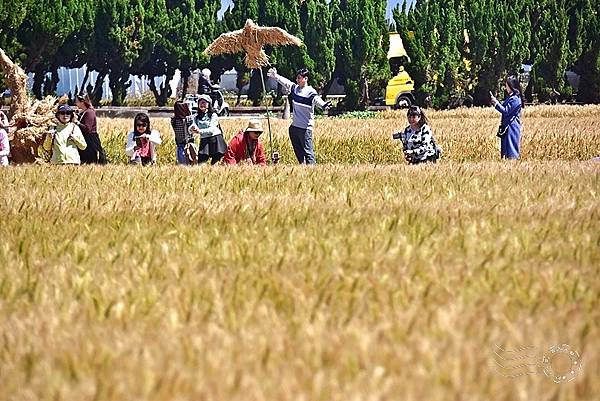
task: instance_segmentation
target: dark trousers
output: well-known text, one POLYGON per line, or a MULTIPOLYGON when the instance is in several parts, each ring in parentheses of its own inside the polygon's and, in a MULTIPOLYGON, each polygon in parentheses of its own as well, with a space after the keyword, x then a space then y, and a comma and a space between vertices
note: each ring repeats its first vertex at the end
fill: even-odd
POLYGON ((198 163, 205 163, 210 159, 213 165, 219 162, 223 157, 227 150, 227 145, 225 142, 222 134, 209 137, 205 138, 201 138, 200 143, 198 155, 198 163))
POLYGON ((79 150, 81 162, 83 164, 107 164, 107 159, 106 154, 103 148, 98 133, 91 133, 89 134, 84 134, 84 138, 86 142, 86 149, 82 150, 79 150))
POLYGON ((129 164, 134 165, 140 165, 140 164, 144 166, 151 165, 155 164, 154 163, 151 158, 152 157, 142 157, 138 155, 133 159, 130 160, 129 164))
POLYGON ((212 157, 211 164, 213 165, 219 162, 224 156, 224 155, 220 153, 217 153, 212 155, 199 154, 198 157, 198 164, 208 162, 212 157))
POLYGON ((316 164, 313 141, 312 129, 303 129, 293 126, 289 126, 289 136, 297 159, 300 164, 316 164))
POLYGON ((410 163, 410 164, 414 164, 433 163, 437 163, 438 157, 434 156, 430 156, 423 160, 418 160, 410 163))

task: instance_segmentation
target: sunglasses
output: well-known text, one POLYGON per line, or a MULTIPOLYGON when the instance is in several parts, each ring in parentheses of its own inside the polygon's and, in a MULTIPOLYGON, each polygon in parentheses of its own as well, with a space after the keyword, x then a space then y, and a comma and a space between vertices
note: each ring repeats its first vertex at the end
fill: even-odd
POLYGON ((411 117, 418 117, 422 114, 418 113, 409 113, 408 116, 411 117))
POLYGON ((56 113, 59 115, 71 115, 74 113, 70 112, 61 111, 61 112, 56 113))
POLYGON ((142 123, 138 123, 137 125, 136 123, 136 127, 147 127, 147 124, 142 123))

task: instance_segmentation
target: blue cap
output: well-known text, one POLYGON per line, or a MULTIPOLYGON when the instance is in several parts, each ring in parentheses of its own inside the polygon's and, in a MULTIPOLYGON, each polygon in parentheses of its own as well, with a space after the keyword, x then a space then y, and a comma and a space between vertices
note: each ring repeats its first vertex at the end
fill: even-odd
POLYGON ((73 113, 74 111, 74 109, 70 106, 67 104, 61 104, 57 109, 57 113, 64 112, 68 112, 73 113))

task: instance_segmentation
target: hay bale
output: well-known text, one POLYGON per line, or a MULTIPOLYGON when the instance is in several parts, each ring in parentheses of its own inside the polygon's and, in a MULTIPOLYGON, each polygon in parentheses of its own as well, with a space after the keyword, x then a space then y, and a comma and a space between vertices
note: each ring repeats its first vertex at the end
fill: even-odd
POLYGON ((0 66, 5 74, 8 85, 12 92, 11 115, 9 134, 11 149, 12 163, 16 164, 40 162, 41 158, 38 153, 39 148, 43 143, 46 133, 55 125, 54 118, 57 103, 66 102, 66 97, 58 100, 54 97, 49 96, 42 100, 36 100, 32 103, 26 93, 27 76, 20 67, 7 56, 0 47, 0 66))
POLYGON ((17 113, 24 112, 28 99, 26 90, 27 76, 21 67, 12 61, 6 54, 3 49, 0 48, 0 66, 5 75, 8 85, 12 92, 12 99, 10 111, 10 114, 13 115, 17 113))

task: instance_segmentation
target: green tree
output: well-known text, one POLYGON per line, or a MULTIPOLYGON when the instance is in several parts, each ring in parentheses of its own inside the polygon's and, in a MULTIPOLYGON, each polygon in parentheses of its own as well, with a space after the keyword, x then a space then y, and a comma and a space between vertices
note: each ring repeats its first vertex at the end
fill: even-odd
POLYGON ((0 2, 0 26, 4 28, 0 30, 0 47, 12 58, 16 61, 17 52, 20 48, 17 38, 17 31, 14 29, 6 29, 9 27, 19 27, 27 16, 28 9, 30 5, 31 0, 23 0, 25 1, 0 2))
MULTIPOLYGON (((75 32, 79 31, 83 24, 84 4, 75 0, 64 0, 60 2, 49 0, 27 2, 27 17, 20 25, 17 30, 17 37, 24 50, 26 56, 22 61, 24 69, 29 72, 34 72, 33 91, 36 97, 40 98, 45 94, 54 93, 58 80, 57 67, 68 62, 68 60, 62 60, 56 56, 66 40, 75 32), (45 79, 48 72, 52 74, 50 79, 45 79)), ((62 58, 65 53, 61 53, 62 58)))
POLYGON ((334 39, 334 35, 332 31, 332 15, 327 0, 314 0, 310 1, 305 1, 300 8, 300 22, 307 54, 312 63, 310 84, 319 90, 331 79, 335 66, 334 39))
POLYGON ((146 31, 144 44, 146 48, 151 49, 149 57, 145 58, 145 51, 140 54, 141 58, 138 63, 142 66, 133 70, 136 74, 148 76, 150 88, 154 95, 158 105, 165 105, 171 94, 171 90, 168 84, 174 75, 176 69, 180 68, 184 77, 189 77, 190 70, 206 62, 209 58, 201 53, 217 34, 217 13, 221 3, 217 0, 198 1, 192 0, 168 0, 153 6, 153 10, 146 6, 146 20, 149 27, 153 32, 146 31), (161 85, 157 86, 155 78, 164 76, 161 85))
POLYGON ((542 101, 547 100, 553 91, 566 92, 564 77, 570 54, 568 38, 569 19, 566 8, 565 0, 539 0, 532 3, 530 13, 532 32, 530 47, 530 57, 529 64, 533 64, 531 81, 534 90, 542 101))
POLYGON ((383 0, 332 0, 330 4, 332 8, 332 23, 336 38, 336 45, 335 49, 336 61, 335 75, 339 77, 344 84, 346 95, 343 106, 347 109, 364 109, 368 103, 370 93, 376 92, 383 87, 390 75, 389 65, 387 59, 387 51, 389 47, 388 36, 388 28, 385 16, 387 2, 383 0))
POLYGON ((134 65, 142 65, 152 52, 151 44, 157 41, 162 27, 154 18, 165 2, 155 1, 133 0, 99 0, 96 4, 94 34, 90 41, 90 49, 87 61, 88 68, 99 72, 92 94, 97 103, 102 97, 102 83, 107 75, 109 79, 109 84, 112 94, 112 105, 121 105, 126 93, 126 89, 130 83, 129 77, 134 65), (152 26, 155 22, 158 26, 152 26))
POLYGON ((573 12, 575 18, 578 22, 577 31, 581 33, 580 50, 580 55, 574 63, 574 71, 580 75, 580 79, 577 97, 577 100, 586 103, 600 103, 600 14, 600 0, 585 0, 580 2, 581 8, 573 12))
POLYGON ((529 58, 529 44, 531 32, 531 23, 529 17, 529 4, 525 2, 517 3, 510 1, 499 1, 497 2, 488 2, 487 6, 492 10, 490 31, 486 31, 487 37, 479 37, 479 32, 475 29, 472 33, 473 40, 487 40, 487 46, 483 49, 486 53, 477 55, 482 61, 478 76, 478 81, 474 91, 475 104, 489 104, 489 91, 500 93, 504 90, 503 82, 507 75, 516 75, 521 69, 522 64, 529 58))
POLYGON ((407 67, 407 72, 414 78, 417 91, 421 96, 431 95, 433 105, 440 106, 448 104, 456 97, 464 97, 472 90, 476 104, 487 104, 490 90, 497 90, 507 74, 517 73, 529 54, 528 47, 531 31, 531 23, 528 17, 529 10, 527 2, 516 3, 505 0, 488 0, 418 1, 408 10, 404 7, 393 11, 397 29, 401 36, 411 60, 407 67))
MULTIPOLYGON (((30 0, 23 0, 25 1, 13 2, 0 2, 0 27, 19 27, 27 15, 27 10, 30 0)), ((16 30, 12 29, 0 29, 0 46, 12 60, 21 64, 26 57, 21 44, 17 40, 16 30)), ((2 74, 0 74, 0 88, 4 88, 4 83, 2 79, 2 74)))

